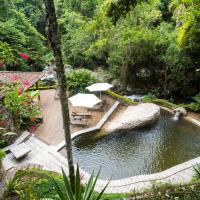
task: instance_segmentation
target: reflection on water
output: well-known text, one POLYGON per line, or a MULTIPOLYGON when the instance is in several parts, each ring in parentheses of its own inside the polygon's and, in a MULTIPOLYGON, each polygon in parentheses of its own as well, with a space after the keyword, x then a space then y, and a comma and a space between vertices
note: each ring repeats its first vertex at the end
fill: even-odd
POLYGON ((73 141, 73 152, 75 159, 84 170, 91 173, 93 169, 97 169, 101 168, 101 173, 100 177, 106 179, 112 177, 112 179, 119 179, 141 174, 147 174, 159 172, 175 165, 196 157, 199 156, 200 142, 200 129, 196 126, 184 120, 174 121, 172 119, 172 115, 164 111, 162 111, 159 121, 153 125, 145 128, 123 132, 116 132, 98 139, 94 136, 90 134, 79 137, 73 141))

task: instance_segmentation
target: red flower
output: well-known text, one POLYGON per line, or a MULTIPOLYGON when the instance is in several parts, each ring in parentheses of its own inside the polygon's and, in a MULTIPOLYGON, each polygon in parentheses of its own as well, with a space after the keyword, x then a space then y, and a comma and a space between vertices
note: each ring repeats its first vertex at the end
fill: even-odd
POLYGON ((21 85, 18 89, 18 96, 20 96, 21 95, 23 91, 23 87, 21 85))
POLYGON ((18 90, 18 95, 19 97, 22 93, 22 91, 20 90, 18 90))
POLYGON ((17 54, 22 58, 26 60, 27 60, 31 57, 26 54, 21 52, 20 52, 17 54))
POLYGON ((19 76, 15 75, 13 75, 10 79, 13 81, 15 81, 19 79, 19 76))
POLYGON ((29 86, 31 84, 29 80, 26 80, 22 81, 23 86, 29 86))

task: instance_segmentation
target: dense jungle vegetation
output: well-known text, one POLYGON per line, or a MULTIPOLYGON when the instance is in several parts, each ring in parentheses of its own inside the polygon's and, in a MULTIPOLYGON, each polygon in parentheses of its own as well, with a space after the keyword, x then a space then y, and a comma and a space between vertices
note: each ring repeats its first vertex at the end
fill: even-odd
MULTIPOLYGON (((111 74, 112 79, 118 79, 123 88, 139 89, 146 93, 150 92, 158 96, 167 98, 176 97, 194 96, 199 93, 200 89, 200 0, 55 0, 60 31, 62 36, 62 50, 65 64, 69 64, 74 68, 87 68, 93 70, 100 67, 111 74)), ((0 64, 2 69, 31 71, 42 70, 46 64, 52 61, 52 56, 48 47, 46 31, 46 19, 44 5, 42 0, 0 0, 0 64), (18 52, 23 52, 27 54, 32 58, 27 61, 20 58, 18 52)))

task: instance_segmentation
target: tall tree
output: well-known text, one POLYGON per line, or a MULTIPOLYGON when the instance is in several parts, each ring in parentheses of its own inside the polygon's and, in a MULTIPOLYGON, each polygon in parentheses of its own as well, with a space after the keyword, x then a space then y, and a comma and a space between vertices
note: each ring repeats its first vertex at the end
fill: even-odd
POLYGON ((54 54, 56 66, 56 71, 58 80, 58 84, 60 96, 61 106, 62 110, 63 122, 65 136, 66 146, 67 155, 69 171, 70 185, 71 183, 72 188, 74 188, 75 179, 74 170, 71 139, 70 128, 70 123, 68 103, 67 93, 66 78, 64 72, 64 66, 62 58, 61 47, 61 42, 60 35, 58 31, 58 27, 55 9, 54 2, 53 0, 45 0, 45 4, 47 17, 48 21, 48 38, 52 48, 54 54))

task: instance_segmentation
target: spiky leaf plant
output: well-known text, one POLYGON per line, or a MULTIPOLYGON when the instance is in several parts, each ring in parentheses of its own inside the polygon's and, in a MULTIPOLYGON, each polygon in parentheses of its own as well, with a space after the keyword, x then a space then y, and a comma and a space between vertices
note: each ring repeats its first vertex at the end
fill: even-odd
POLYGON ((63 179, 65 187, 65 191, 62 191, 62 190, 53 177, 52 178, 55 189, 57 193, 61 200, 100 200, 109 183, 109 181, 107 184, 99 194, 95 193, 94 190, 95 186, 99 176, 100 170, 98 173, 96 177, 94 177, 94 171, 92 174, 86 186, 84 187, 81 186, 81 181, 79 167, 77 167, 75 181, 75 187, 74 191, 73 189, 69 182, 68 178, 63 169, 62 168, 63 179))

